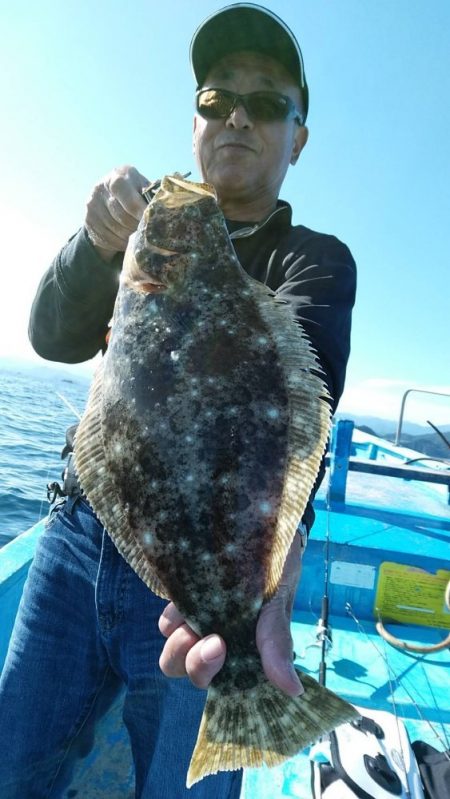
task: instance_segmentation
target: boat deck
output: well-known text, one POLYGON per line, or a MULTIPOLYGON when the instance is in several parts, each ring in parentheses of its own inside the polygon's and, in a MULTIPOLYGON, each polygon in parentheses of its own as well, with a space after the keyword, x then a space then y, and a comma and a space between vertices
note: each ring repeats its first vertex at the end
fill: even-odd
MULTIPOLYGON (((415 655, 392 648, 378 635, 373 622, 364 622, 361 629, 352 618, 331 615, 332 645, 327 657, 327 687, 357 706, 392 712, 404 720, 411 741, 423 740, 440 750, 450 747, 450 659, 448 650, 428 655, 415 655)), ((295 797, 310 798, 311 763, 308 749, 278 767, 245 771, 242 799, 280 799, 295 797)), ((297 666, 318 679, 320 648, 314 645, 317 615, 304 611, 294 611, 292 630, 297 666)), ((445 636, 435 629, 420 627, 408 627, 408 642, 422 644, 438 643, 445 636)), ((389 629, 402 638, 406 631, 399 625, 390 625, 389 629)))

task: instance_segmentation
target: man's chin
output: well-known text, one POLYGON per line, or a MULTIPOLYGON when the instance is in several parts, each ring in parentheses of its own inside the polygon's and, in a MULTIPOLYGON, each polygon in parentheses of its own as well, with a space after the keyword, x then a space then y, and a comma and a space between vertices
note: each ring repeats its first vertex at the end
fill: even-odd
POLYGON ((213 170, 208 175, 207 182, 212 183, 216 190, 219 196, 223 194, 227 195, 232 194, 249 193, 249 188, 253 182, 251 171, 245 169, 242 163, 229 163, 213 170))

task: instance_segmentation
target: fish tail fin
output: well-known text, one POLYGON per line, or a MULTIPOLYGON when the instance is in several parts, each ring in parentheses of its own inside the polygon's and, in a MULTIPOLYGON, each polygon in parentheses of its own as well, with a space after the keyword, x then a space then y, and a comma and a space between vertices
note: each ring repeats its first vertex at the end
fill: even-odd
POLYGON ((339 725, 358 717, 357 711, 349 704, 302 672, 298 672, 306 692, 298 697, 288 697, 266 679, 261 671, 257 684, 249 689, 221 690, 221 685, 210 687, 187 777, 188 788, 207 775, 249 767, 274 766, 288 759, 339 725))

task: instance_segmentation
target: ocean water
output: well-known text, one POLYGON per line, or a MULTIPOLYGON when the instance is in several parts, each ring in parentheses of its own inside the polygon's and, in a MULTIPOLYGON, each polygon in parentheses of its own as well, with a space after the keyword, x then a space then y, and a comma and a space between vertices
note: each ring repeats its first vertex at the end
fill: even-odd
POLYGON ((47 483, 55 481, 61 482, 61 475, 65 462, 60 457, 65 441, 66 428, 77 421, 76 411, 81 414, 85 406, 90 380, 70 373, 46 367, 22 365, 12 365, 4 366, 0 365, 0 545, 24 531, 48 514, 47 483))

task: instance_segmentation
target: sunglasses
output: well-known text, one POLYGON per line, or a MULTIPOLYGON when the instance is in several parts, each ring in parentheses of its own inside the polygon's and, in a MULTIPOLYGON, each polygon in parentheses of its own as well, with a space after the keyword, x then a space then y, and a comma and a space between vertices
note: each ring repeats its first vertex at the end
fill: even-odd
POLYGON ((300 126, 304 124, 304 115, 296 108, 295 104, 291 98, 277 92, 267 91, 256 91, 248 94, 242 95, 224 89, 212 88, 207 88, 196 91, 196 109, 199 115, 206 119, 227 119, 234 110, 241 103, 250 118, 255 121, 268 122, 280 120, 295 119, 300 126))

